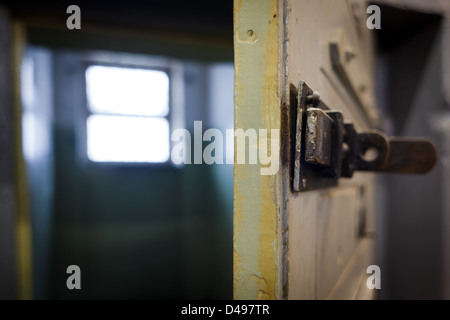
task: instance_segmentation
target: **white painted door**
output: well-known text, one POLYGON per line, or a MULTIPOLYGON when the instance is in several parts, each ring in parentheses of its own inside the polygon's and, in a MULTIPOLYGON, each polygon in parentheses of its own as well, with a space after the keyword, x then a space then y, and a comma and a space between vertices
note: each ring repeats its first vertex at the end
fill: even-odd
POLYGON ((279 130, 280 144, 278 150, 279 170, 274 175, 261 175, 262 164, 235 164, 234 197, 234 298, 242 299, 348 299, 373 297, 374 291, 367 288, 367 267, 374 264, 374 241, 377 204, 377 184, 375 175, 370 173, 357 173, 350 179, 341 178, 337 187, 297 193, 292 187, 293 172, 292 167, 293 158, 295 109, 295 90, 301 80, 320 93, 321 99, 331 109, 342 112, 346 122, 352 122, 358 132, 367 130, 377 124, 377 111, 373 96, 373 48, 371 31, 366 27, 367 5, 362 1, 330 0, 235 0, 234 14, 235 64, 235 128, 279 130), (330 52, 330 44, 334 44, 341 53, 341 69, 333 67, 330 52))

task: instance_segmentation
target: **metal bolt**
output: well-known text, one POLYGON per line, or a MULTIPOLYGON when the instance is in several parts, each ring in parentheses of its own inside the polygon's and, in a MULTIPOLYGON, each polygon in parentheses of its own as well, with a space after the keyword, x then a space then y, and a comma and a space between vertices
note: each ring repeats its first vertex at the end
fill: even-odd
POLYGON ((317 107, 320 103, 320 94, 318 92, 314 91, 312 95, 308 95, 306 98, 306 99, 307 104, 311 104, 314 106, 312 107, 317 107))

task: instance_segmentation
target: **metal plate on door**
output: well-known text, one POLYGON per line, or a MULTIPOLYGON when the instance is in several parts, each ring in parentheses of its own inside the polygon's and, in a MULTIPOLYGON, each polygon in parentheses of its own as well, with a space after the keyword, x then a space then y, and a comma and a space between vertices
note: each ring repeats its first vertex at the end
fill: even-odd
POLYGON ((373 130, 361 133, 357 133, 352 123, 344 123, 342 112, 330 110, 324 102, 320 100, 320 95, 312 90, 305 82, 301 81, 298 88, 297 104, 293 187, 294 191, 306 191, 336 186, 339 178, 344 177, 349 178, 353 176, 354 171, 370 171, 390 173, 403 173, 414 174, 425 173, 432 169, 436 161, 437 155, 435 146, 430 140, 422 138, 389 138, 382 132, 373 130))

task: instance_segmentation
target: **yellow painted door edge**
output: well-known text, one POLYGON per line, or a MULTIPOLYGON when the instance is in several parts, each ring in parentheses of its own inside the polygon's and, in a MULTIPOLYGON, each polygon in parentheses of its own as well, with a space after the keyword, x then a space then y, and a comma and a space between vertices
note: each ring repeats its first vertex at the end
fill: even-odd
MULTIPOLYGON (((234 259, 234 299, 282 299, 282 270, 280 254, 281 249, 280 222, 281 209, 280 204, 282 196, 281 185, 282 170, 277 169, 277 173, 272 175, 261 175, 261 164, 248 164, 236 164, 237 147, 235 143, 234 190, 234 259)), ((235 109, 235 130, 260 129, 280 129, 281 108, 280 104, 282 58, 280 53, 282 24, 281 1, 272 0, 234 0, 235 95, 234 99, 235 109)), ((278 158, 280 154, 279 147, 277 151, 278 158)))

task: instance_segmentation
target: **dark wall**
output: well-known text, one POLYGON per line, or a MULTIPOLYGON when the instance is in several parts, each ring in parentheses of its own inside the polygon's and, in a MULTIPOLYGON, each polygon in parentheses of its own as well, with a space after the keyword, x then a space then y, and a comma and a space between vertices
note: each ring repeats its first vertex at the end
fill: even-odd
POLYGON ((73 5, 73 1, 44 1, 0 0, 0 4, 8 7, 12 16, 26 24, 28 40, 32 43, 54 47, 78 49, 82 48, 111 50, 133 52, 159 54, 175 56, 184 59, 201 59, 205 61, 213 61, 218 58, 224 61, 231 61, 233 57, 233 0, 212 1, 206 0, 188 1, 178 0, 166 1, 152 0, 148 1, 134 0, 112 2, 112 1, 86 1, 81 0, 76 2, 81 12, 81 30, 67 30, 66 21, 69 16, 66 12, 68 6, 73 5))
POLYGON ((95 24, 103 26, 127 28, 134 28, 149 33, 155 32, 174 33, 187 36, 202 36, 213 37, 217 40, 232 43, 233 30, 232 26, 233 16, 233 0, 214 1, 206 0, 188 1, 176 0, 166 1, 152 0, 144 1, 138 0, 114 1, 99 0, 95 1, 83 0, 74 1, 65 0, 56 2, 43 0, 38 2, 23 0, 0 0, 1 4, 10 8, 12 15, 30 21, 47 20, 47 24, 53 22, 66 28, 66 20, 69 15, 65 12, 69 6, 76 4, 81 9, 82 19, 82 27, 95 24))
POLYGON ((9 51, 11 43, 9 18, 8 14, 4 9, 0 7, 0 299, 15 299, 17 292, 15 279, 16 275, 15 252, 15 226, 16 194, 14 176, 14 162, 15 150, 13 121, 14 117, 12 103, 12 82, 9 51))
POLYGON ((442 82, 442 42, 441 21, 440 16, 382 6, 383 26, 378 35, 379 61, 379 99, 385 115, 386 131, 391 135, 399 136, 426 137, 433 139, 436 144, 439 159, 432 171, 425 175, 387 175, 383 177, 383 185, 386 198, 386 206, 381 233, 384 245, 382 249, 383 259, 382 263, 383 283, 381 298, 388 299, 442 299, 443 278, 442 265, 443 247, 442 242, 443 236, 441 227, 444 219, 443 200, 446 196, 442 181, 443 172, 442 152, 443 148, 440 131, 435 120, 445 107, 442 82))

